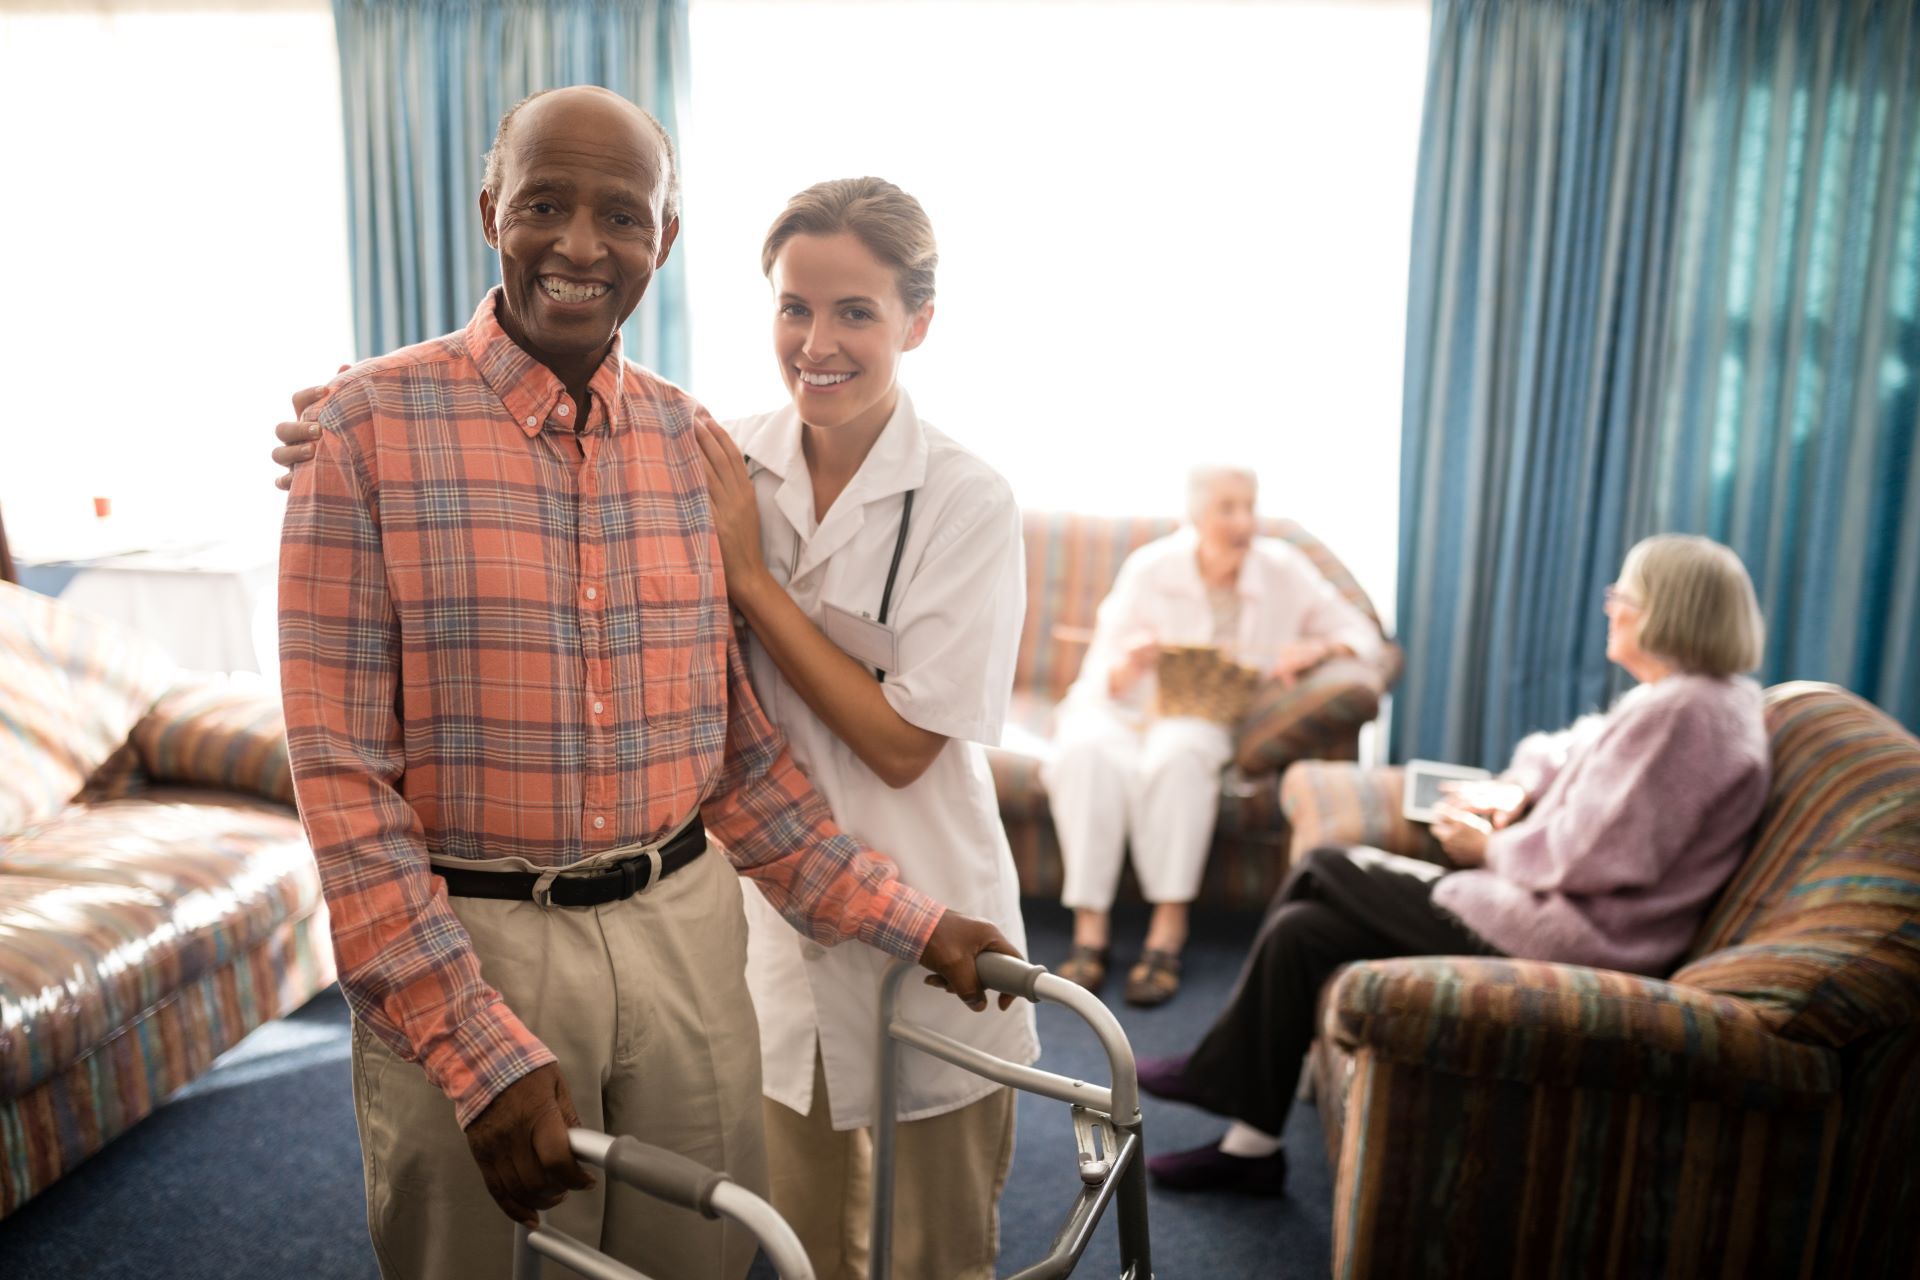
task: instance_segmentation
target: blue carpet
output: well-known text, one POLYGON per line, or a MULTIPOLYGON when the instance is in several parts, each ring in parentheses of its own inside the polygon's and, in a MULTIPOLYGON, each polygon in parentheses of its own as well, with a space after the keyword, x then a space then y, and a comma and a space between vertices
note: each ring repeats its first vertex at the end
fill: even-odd
MULTIPOLYGON (((350 1095, 347 1010, 331 990, 291 1017, 261 1029, 224 1057, 212 1072, 0 1225, 0 1276, 12 1280, 264 1280, 374 1280, 378 1273, 366 1240, 360 1168, 350 1095)), ((1300 1277, 1325 1275, 1329 1254, 1330 1194, 1317 1116, 1301 1105, 1288 1126, 1292 1194, 1278 1201, 1152 1192, 1149 1214, 1158 1277, 1300 1277)), ((1077 1187, 1074 1142, 1066 1106, 1025 1095, 1020 1101, 1018 1151, 1003 1205, 1003 1270, 1011 1271, 1043 1255, 1077 1187)), ((1197 918, 1180 997, 1159 1010, 1119 1009, 1137 1053, 1151 1057, 1189 1049, 1226 997, 1255 923, 1250 917, 1197 918)), ((1056 1007, 1042 1006, 1043 1067, 1064 1074, 1104 1080, 1104 1057, 1083 1023, 1056 1007)), ((1146 1133, 1150 1152, 1173 1150, 1213 1139, 1223 1124, 1190 1108, 1148 1101, 1146 1133)), ((1068 949, 1067 916, 1051 903, 1026 907, 1033 954, 1044 963, 1058 962, 1068 949)), ((1117 1273, 1117 1235, 1109 1213, 1077 1274, 1109 1278, 1117 1273)), ((1123 968, 1142 930, 1143 917, 1123 910, 1116 924, 1123 968)))

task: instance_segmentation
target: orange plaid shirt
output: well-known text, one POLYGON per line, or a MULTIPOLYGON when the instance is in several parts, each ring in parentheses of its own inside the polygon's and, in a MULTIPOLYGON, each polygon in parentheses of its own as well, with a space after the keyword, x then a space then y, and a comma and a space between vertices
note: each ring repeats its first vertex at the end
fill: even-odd
POLYGON ((693 423, 711 419, 687 394, 612 353, 593 377, 586 424, 557 377, 514 344, 495 319, 496 290, 464 330, 360 365, 335 381, 318 411, 318 455, 296 472, 284 526, 280 573, 281 675, 297 799, 325 886, 342 985, 357 1018, 400 1056, 420 1062, 466 1125, 508 1084, 554 1057, 491 989, 428 861, 520 856, 538 868, 563 868, 620 845, 660 838, 698 808, 730 857, 799 928, 823 943, 856 938, 907 959, 920 955, 942 908, 898 881, 893 864, 840 831, 756 702, 733 633, 693 423))

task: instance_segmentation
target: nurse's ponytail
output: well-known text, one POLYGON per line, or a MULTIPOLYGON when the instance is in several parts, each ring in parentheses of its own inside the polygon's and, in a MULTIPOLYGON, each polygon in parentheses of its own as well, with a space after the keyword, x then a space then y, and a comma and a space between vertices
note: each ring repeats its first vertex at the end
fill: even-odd
POLYGON ((763 272, 769 276, 781 248, 797 234, 828 236, 845 233, 855 236, 875 257, 895 271, 898 290, 909 311, 917 311, 934 298, 938 255, 931 222, 917 200, 890 182, 874 177, 822 181, 794 196, 770 228, 763 247, 763 272))

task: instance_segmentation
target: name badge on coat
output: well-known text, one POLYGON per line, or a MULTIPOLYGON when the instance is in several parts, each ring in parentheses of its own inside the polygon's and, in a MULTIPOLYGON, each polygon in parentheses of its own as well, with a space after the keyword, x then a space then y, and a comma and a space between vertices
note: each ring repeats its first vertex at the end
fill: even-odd
POLYGON ((868 666, 891 672, 898 669, 896 633, 892 627, 852 612, 828 602, 822 602, 823 631, 830 640, 850 656, 868 666))

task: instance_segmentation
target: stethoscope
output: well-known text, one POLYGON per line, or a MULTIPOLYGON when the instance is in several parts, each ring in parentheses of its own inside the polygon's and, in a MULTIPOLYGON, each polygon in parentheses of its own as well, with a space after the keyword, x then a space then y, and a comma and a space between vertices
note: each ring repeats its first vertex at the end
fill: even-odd
MULTIPOLYGON (((904 494, 902 512, 881 599, 877 621, 884 627, 887 623, 893 593, 910 528, 912 510, 916 491, 910 489, 904 494)), ((797 528, 794 532, 794 543, 788 575, 790 581, 793 570, 798 564, 801 548, 801 536, 797 528)), ((877 681, 884 682, 886 672, 876 666, 874 673, 877 681)), ((754 462, 749 455, 742 457, 750 472, 754 462)))

